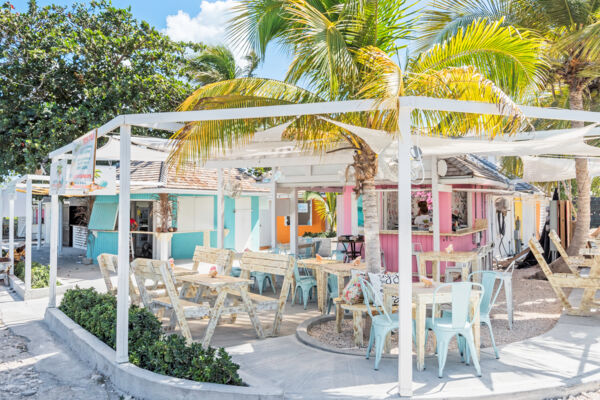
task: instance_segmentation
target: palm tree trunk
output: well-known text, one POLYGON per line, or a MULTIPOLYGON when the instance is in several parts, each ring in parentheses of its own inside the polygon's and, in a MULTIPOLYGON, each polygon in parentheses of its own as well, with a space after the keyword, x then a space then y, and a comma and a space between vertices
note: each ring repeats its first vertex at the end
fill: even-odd
MULTIPOLYGON (((586 245, 589 234, 591 218, 590 207, 590 197, 591 181, 588 168, 588 163, 586 158, 576 158, 575 162, 576 172, 577 194, 577 219, 573 236, 567 251, 570 256, 579 255, 579 250, 586 245)), ((574 88, 570 92, 570 108, 574 110, 583 110, 583 92, 574 88)), ((571 126, 574 128, 580 128, 584 126, 584 122, 572 121, 571 126)))
POLYGON ((370 179, 363 182, 363 204, 364 224, 365 246, 365 260, 367 264, 368 271, 374 273, 379 273, 381 268, 381 262, 379 228, 378 201, 378 196, 376 190, 374 179, 370 179))

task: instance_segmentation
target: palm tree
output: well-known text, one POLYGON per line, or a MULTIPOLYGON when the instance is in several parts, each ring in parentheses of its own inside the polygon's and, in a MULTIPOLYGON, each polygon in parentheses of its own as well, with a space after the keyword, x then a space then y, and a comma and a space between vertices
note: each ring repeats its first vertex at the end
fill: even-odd
POLYGON ((326 192, 324 195, 319 192, 309 191, 305 191, 303 197, 305 201, 313 201, 316 213, 322 220, 326 222, 328 228, 328 232, 335 232, 337 228, 337 216, 336 212, 337 204, 337 193, 326 192))
POLYGON ((250 51, 244 58, 247 64, 242 68, 237 65, 233 54, 225 45, 219 45, 215 46, 208 46, 198 54, 191 58, 189 63, 188 72, 191 81, 201 86, 216 82, 234 79, 245 76, 250 78, 258 66, 260 60, 254 51, 250 51))
MULTIPOLYGON (((240 6, 241 17, 234 21, 232 30, 234 39, 248 33, 257 54, 263 55, 268 43, 277 40, 291 52, 293 57, 285 82, 255 78, 238 79, 211 84, 198 89, 180 106, 180 110, 190 110, 287 104, 368 97, 373 97, 397 107, 397 96, 415 94, 494 102, 518 115, 518 110, 508 94, 519 95, 538 78, 538 72, 543 64, 537 56, 539 41, 522 32, 496 24, 477 22, 459 32, 442 45, 438 45, 409 60, 410 71, 404 72, 389 58, 398 52, 397 39, 409 37, 411 30, 410 14, 404 0, 359 1, 283 0, 244 0, 240 6), (311 91, 297 86, 298 82, 306 83, 311 91)), ((190 123, 173 136, 175 146, 170 162, 204 161, 211 155, 233 144, 245 144, 260 127, 291 121, 283 136, 298 143, 303 148, 321 154, 342 147, 354 151, 355 193, 363 193, 365 226, 365 257, 370 271, 379 272, 380 256, 378 202, 375 182, 378 166, 378 155, 358 136, 317 116, 260 120, 211 121, 190 123)), ((433 133, 458 135, 469 131, 494 134, 504 132, 518 125, 504 118, 440 113, 419 113, 414 115, 415 123, 433 133)), ((339 121, 397 132, 397 109, 390 112, 326 116, 339 121)))
MULTIPOLYGON (((502 21, 532 31, 545 42, 541 49, 548 57, 550 64, 547 75, 547 91, 556 99, 556 92, 560 93, 563 86, 569 90, 564 97, 569 107, 574 110, 585 110, 585 100, 591 89, 597 90, 600 83, 600 8, 600 2, 591 0, 436 0, 425 14, 423 20, 421 42, 421 47, 427 47, 453 35, 460 27, 482 18, 492 21, 502 21)), ((576 158, 577 208, 577 221, 571 243, 568 249, 569 255, 577 255, 587 241, 590 224, 590 180, 587 160, 583 158, 576 158)), ((583 122, 571 121, 571 127, 578 128, 583 126, 583 122)), ((562 265, 557 265, 559 271, 562 265)))

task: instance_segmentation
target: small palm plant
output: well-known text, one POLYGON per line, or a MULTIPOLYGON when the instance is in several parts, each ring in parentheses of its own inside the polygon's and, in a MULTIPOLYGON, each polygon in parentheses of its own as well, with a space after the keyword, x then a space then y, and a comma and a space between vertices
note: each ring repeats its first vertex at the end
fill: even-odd
POLYGON ((337 193, 328 192, 324 194, 313 191, 305 191, 303 197, 305 201, 312 201, 315 209, 315 211, 320 219, 326 222, 329 233, 335 232, 337 228, 337 215, 336 211, 337 203, 337 193))

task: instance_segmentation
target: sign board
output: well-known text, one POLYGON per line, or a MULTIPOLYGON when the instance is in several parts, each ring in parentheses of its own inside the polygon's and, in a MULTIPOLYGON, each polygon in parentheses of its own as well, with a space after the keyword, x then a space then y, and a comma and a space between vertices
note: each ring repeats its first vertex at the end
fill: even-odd
POLYGON ((53 161, 51 165, 50 184, 50 195, 62 195, 65 193, 67 177, 67 171, 68 167, 67 160, 62 159, 57 161, 53 161))
POLYGON ((96 131, 93 131, 74 142, 73 155, 67 188, 70 189, 80 190, 85 193, 91 191, 95 176, 96 131))
POLYGON ((116 186, 116 166, 96 166, 95 169, 94 180, 88 193, 92 195, 114 195, 117 193, 116 186))

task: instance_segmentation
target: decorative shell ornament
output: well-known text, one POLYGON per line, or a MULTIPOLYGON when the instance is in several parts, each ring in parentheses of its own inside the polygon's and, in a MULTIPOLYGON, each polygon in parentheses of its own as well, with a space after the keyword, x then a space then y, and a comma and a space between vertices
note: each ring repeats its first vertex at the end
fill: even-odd
POLYGON ((216 266, 211 266, 209 270, 209 274, 208 274, 211 278, 215 278, 216 277, 218 273, 217 268, 216 266))

